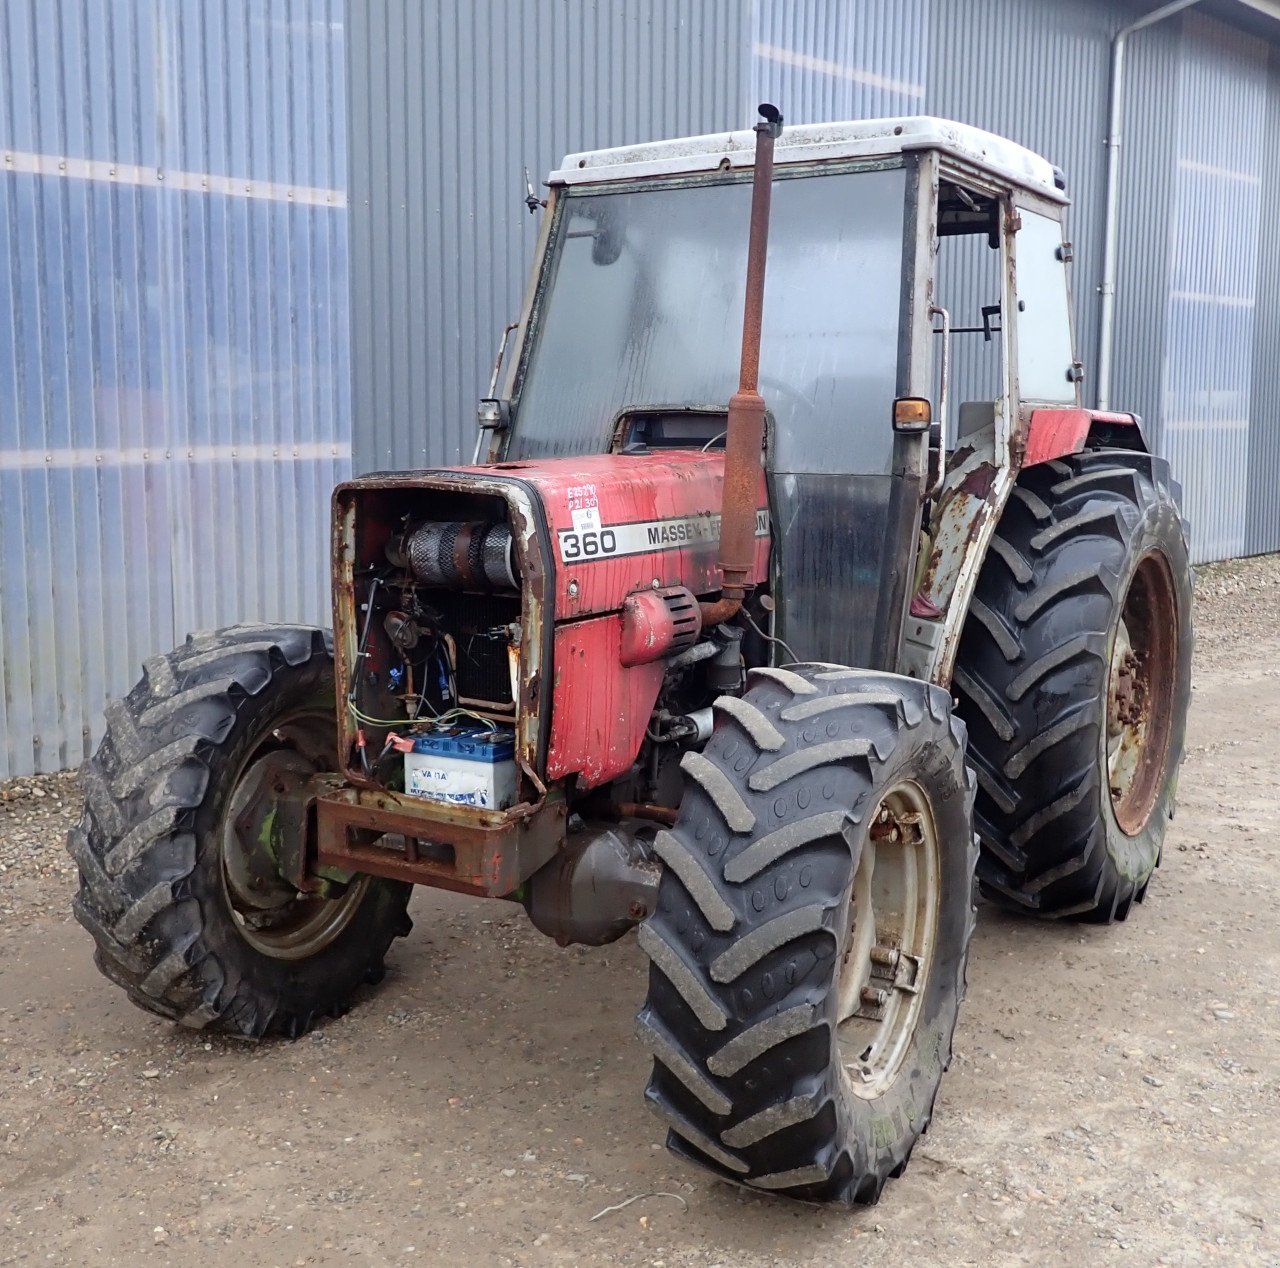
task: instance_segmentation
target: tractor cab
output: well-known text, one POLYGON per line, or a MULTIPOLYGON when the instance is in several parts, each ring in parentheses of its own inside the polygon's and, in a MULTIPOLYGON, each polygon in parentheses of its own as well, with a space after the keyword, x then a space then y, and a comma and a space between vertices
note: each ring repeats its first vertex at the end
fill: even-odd
MULTIPOLYGON (((967 126, 928 117, 788 127, 776 141, 758 380, 766 408, 765 472, 773 539, 771 581, 777 606, 776 631, 798 658, 895 669, 915 583, 922 505, 941 492, 946 466, 957 459, 992 469, 989 492, 1009 477, 1024 403, 1078 408, 1080 368, 1073 350, 1061 177, 1048 162, 1011 142, 967 126)), ((715 452, 725 444, 727 402, 738 379, 756 139, 745 131, 570 155, 552 176, 540 258, 500 416, 508 426, 496 436, 493 456, 524 461, 612 453, 715 452)), ((916 610, 941 609, 940 596, 925 594, 916 610)))

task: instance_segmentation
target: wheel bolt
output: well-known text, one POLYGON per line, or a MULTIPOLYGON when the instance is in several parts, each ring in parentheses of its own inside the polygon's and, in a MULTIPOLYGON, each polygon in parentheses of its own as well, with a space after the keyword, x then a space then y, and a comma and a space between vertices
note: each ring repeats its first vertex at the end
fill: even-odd
POLYGON ((877 945, 870 949, 870 959, 874 964, 891 969, 896 969, 900 959, 900 952, 893 948, 877 945))
POLYGON ((887 991, 870 987, 863 987, 861 993, 862 1003, 867 1006, 877 1008, 884 1007, 888 1003, 889 995, 887 991))

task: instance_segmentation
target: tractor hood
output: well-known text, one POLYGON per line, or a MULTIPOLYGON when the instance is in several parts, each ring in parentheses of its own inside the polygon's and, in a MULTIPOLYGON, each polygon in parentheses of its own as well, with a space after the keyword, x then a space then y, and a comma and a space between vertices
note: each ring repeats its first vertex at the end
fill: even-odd
MULTIPOLYGON (((543 510, 551 541, 554 615, 557 621, 619 611, 627 595, 641 588, 686 587, 699 596, 719 591, 718 550, 724 462, 723 453, 660 451, 642 455, 607 455, 502 463, 463 470, 491 480, 508 475, 532 488, 543 510)), ((754 581, 760 583, 767 576, 769 524, 764 478, 761 474, 756 527, 757 548, 754 581)))

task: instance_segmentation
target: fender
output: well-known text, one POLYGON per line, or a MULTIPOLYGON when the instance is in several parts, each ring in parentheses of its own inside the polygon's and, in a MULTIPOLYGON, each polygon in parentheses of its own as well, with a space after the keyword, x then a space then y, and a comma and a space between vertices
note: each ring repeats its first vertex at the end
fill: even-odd
POLYGON ((1143 431, 1141 419, 1135 414, 1071 408, 1034 408, 1029 411, 1023 466, 1031 466, 1083 451, 1090 436, 1099 436, 1124 447, 1149 452, 1143 431))
POLYGON ((988 427, 965 438, 960 447, 952 453, 942 489, 935 502, 926 535, 922 536, 916 584, 904 625, 898 665, 900 673, 947 687, 977 578, 998 520, 1012 491, 1018 470, 1009 460, 1009 447, 996 445, 996 428, 988 427))
POLYGON ((991 426, 966 437, 951 456, 944 483, 933 509, 904 630, 899 660, 900 672, 945 686, 949 685, 954 661, 980 571, 997 524, 1022 469, 1081 451, 1092 437, 1125 448, 1149 452, 1138 415, 1071 408, 1038 408, 1021 411, 1025 437, 1020 447, 1017 438, 1006 448, 997 445, 997 430, 991 426))

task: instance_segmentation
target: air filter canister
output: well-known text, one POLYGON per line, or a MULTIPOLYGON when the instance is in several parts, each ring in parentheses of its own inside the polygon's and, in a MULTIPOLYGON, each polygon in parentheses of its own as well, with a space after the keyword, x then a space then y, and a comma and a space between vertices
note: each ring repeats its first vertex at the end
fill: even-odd
POLYGON ((504 523, 452 523, 428 522, 414 528, 389 546, 388 553, 394 562, 408 566, 416 578, 425 584, 445 588, 465 588, 503 590, 517 590, 513 559, 513 545, 509 527, 504 523))

